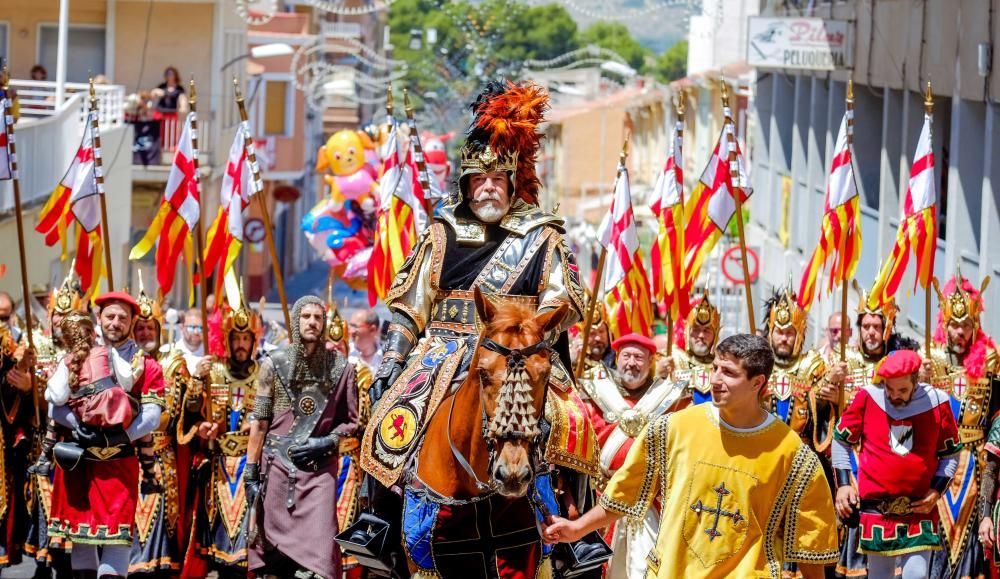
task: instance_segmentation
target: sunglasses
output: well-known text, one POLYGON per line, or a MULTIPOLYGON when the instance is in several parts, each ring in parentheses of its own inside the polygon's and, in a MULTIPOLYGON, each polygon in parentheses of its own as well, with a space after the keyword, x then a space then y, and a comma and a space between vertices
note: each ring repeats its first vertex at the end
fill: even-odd
POLYGON ((185 325, 184 328, 189 332, 198 333, 202 333, 202 326, 198 325, 185 325))

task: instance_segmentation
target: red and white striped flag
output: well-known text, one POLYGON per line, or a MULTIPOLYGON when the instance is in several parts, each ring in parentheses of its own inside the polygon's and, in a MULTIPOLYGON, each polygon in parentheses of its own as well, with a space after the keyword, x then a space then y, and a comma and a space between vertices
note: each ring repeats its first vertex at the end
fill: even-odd
POLYGON ((632 206, 628 172, 621 162, 618 167, 618 177, 609 213, 605 216, 598 231, 598 241, 608 251, 602 278, 605 287, 609 288, 604 297, 610 330, 614 339, 633 332, 647 336, 651 336, 652 304, 648 278, 643 264, 637 228, 632 206))
POLYGON ((664 170, 658 178, 652 196, 654 200, 651 209, 658 221, 658 235, 653 245, 651 254, 652 260, 653 289, 657 302, 665 304, 673 320, 677 320, 686 315, 689 308, 688 293, 684 279, 684 206, 682 148, 683 134, 683 125, 679 120, 675 127, 673 149, 666 162, 664 170))
POLYGON ((368 289, 370 306, 385 297, 396 274, 416 243, 419 232, 419 224, 426 221, 423 205, 423 192, 417 176, 416 166, 412 158, 412 147, 403 159, 396 122, 390 117, 388 139, 382 150, 383 164, 382 175, 379 180, 379 206, 373 247, 368 267, 368 289))
POLYGON ((197 174, 195 168, 198 153, 194 146, 196 113, 191 112, 186 119, 168 178, 163 199, 157 214, 143 237, 130 252, 129 260, 138 260, 157 244, 156 269, 160 292, 166 294, 172 289, 178 259, 183 252, 190 273, 192 266, 192 241, 190 233, 195 227, 200 216, 200 205, 197 174))
POLYGON ((924 123, 919 138, 904 200, 903 215, 897 231, 897 238, 889 259, 880 271, 869 297, 870 305, 886 303, 897 291, 907 268, 911 251, 917 260, 915 284, 928 289, 932 277, 937 243, 937 194, 935 180, 932 132, 933 116, 925 113, 924 123))
POLYGON ((225 274, 231 267, 242 247, 244 226, 244 211, 249 204, 253 195, 260 191, 261 186, 253 176, 254 172, 249 162, 249 149, 245 142, 246 136, 250 134, 249 126, 245 122, 240 124, 230 149, 225 173, 222 182, 220 208, 206 236, 205 261, 206 273, 218 270, 218 284, 223 279, 225 274))
POLYGON ((736 208, 728 156, 731 146, 735 148, 737 160, 739 185, 742 196, 741 200, 745 202, 752 193, 743 157, 738 143, 734 138, 731 145, 727 143, 729 132, 734 130, 730 108, 724 107, 724 113, 727 120, 710 159, 690 197, 685 201, 685 266, 684 277, 689 293, 703 263, 725 231, 734 215, 736 208))
POLYGON ((830 267, 828 291, 853 277, 860 257, 862 239, 861 228, 860 201, 854 175, 849 137, 853 132, 853 109, 847 108, 838 133, 825 202, 819 242, 803 275, 798 294, 799 305, 804 309, 809 309, 816 292, 816 279, 832 255, 834 260, 830 267))

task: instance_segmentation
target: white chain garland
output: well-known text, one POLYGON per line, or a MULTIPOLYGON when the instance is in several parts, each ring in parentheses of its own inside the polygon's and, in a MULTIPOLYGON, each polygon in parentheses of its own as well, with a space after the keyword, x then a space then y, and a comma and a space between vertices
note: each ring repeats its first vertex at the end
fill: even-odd
POLYGON ((252 26, 258 26, 266 23, 272 20, 278 11, 278 0, 265 0, 268 9, 259 16, 251 14, 248 4, 248 0, 235 0, 235 10, 245 23, 252 26))

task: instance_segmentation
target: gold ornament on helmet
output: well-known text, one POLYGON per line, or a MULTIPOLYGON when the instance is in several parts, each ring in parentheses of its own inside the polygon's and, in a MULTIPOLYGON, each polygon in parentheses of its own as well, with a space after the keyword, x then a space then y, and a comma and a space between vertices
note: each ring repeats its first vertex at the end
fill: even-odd
POLYGON ((336 305, 331 303, 328 307, 327 314, 327 337, 331 342, 338 343, 345 341, 347 336, 347 325, 346 321, 340 314, 336 305))
POLYGON ((768 326, 769 336, 777 328, 783 329, 794 328, 796 335, 792 355, 797 357, 800 352, 805 337, 807 320, 807 312, 801 308, 798 304, 790 281, 788 286, 778 291, 770 308, 768 316, 768 326))
POLYGON ((951 281, 956 285, 948 296, 942 291, 936 277, 932 278, 935 290, 938 295, 940 307, 945 325, 952 321, 960 322, 971 321, 974 327, 978 329, 980 325, 980 317, 984 307, 982 296, 989 284, 991 278, 987 275, 983 280, 978 295, 963 288, 964 282, 969 281, 961 275, 960 270, 956 270, 955 278, 951 281))
POLYGON ((49 302, 49 315, 55 314, 59 314, 64 316, 75 311, 83 311, 85 307, 82 296, 73 283, 75 261, 70 266, 70 272, 64 280, 59 288, 52 290, 49 302))
POLYGON ((163 315, 160 303, 147 295, 144 288, 141 271, 138 272, 139 282, 139 293, 136 300, 139 306, 139 312, 138 319, 145 320, 151 320, 156 322, 159 328, 163 328, 163 315))
POLYGON ((721 321, 720 311, 710 302, 707 288, 702 292, 702 297, 699 301, 689 312, 685 323, 685 344, 691 345, 691 331, 694 326, 707 327, 713 332, 713 339, 712 346, 713 350, 719 340, 721 321))
POLYGON ((488 145, 481 150, 474 151, 467 147, 462 149, 461 168, 461 178, 469 175, 502 172, 508 173, 513 184, 517 166, 518 152, 514 151, 499 155, 488 145))
POLYGON ((859 317, 865 315, 875 315, 882 318, 884 327, 882 336, 883 341, 887 341, 893 332, 895 321, 899 310, 894 297, 890 297, 885 303, 879 305, 877 297, 867 292, 862 288, 857 280, 853 278, 852 285, 859 298, 857 312, 859 317))

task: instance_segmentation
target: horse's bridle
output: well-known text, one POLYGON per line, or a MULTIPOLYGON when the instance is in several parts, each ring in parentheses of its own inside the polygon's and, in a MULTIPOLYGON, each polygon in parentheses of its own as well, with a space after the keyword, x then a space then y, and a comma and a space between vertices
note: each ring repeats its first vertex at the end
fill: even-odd
MULTIPOLYGON (((551 340, 544 339, 525 348, 508 348, 487 337, 481 337, 479 345, 501 356, 506 362, 506 372, 510 374, 525 368, 527 360, 530 356, 551 350, 551 340)), ((458 392, 456 391, 452 399, 448 419, 447 430, 448 440, 452 454, 466 473, 475 482, 477 489, 481 492, 491 491, 495 485, 481 481, 468 461, 456 447, 451 437, 451 425, 455 402, 458 392)), ((490 453, 488 465, 489 470, 495 458, 495 451, 497 438, 488 433, 488 418, 482 398, 483 389, 482 380, 479 380, 480 386, 481 421, 482 435, 487 444, 490 453)), ((515 439, 527 440, 533 443, 537 441, 538 436, 520 432, 514 432, 504 435, 504 439, 515 439)), ((548 374, 544 378, 546 393, 548 386, 548 374)))

